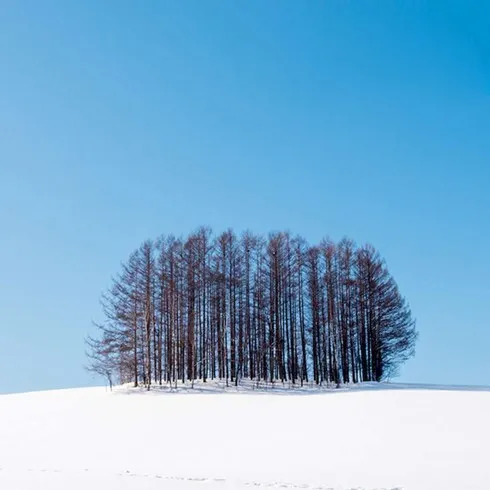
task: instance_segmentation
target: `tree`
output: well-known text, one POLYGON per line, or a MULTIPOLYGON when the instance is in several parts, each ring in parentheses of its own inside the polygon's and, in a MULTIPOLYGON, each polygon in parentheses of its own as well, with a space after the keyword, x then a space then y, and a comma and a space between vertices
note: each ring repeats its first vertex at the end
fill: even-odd
POLYGON ((106 379, 112 392, 112 390, 114 375, 117 371, 119 365, 117 357, 118 350, 119 348, 115 340, 106 330, 99 326, 102 332, 102 338, 98 339, 88 336, 85 341, 86 343, 86 355, 88 359, 87 365, 85 366, 86 370, 102 377, 106 379))
POLYGON ((358 247, 352 240, 344 239, 337 244, 328 239, 310 247, 302 237, 294 237, 288 232, 274 232, 266 238, 247 232, 238 238, 231 229, 215 237, 210 229, 202 227, 184 239, 167 236, 154 241, 146 241, 128 258, 102 298, 104 319, 96 336, 87 338, 89 370, 105 377, 111 385, 114 377, 137 386, 142 382, 149 390, 153 382, 162 384, 218 378, 238 384, 243 377, 258 381, 304 383, 311 379, 318 384, 381 380, 394 375, 401 364, 413 355, 417 335, 410 309, 379 253, 371 246, 358 247))

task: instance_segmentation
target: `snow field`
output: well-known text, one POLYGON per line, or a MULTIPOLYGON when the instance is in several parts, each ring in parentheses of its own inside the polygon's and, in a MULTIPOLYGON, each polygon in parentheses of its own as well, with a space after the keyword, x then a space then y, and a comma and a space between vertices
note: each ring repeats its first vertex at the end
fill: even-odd
POLYGON ((350 390, 321 391, 308 389, 291 393, 287 390, 256 391, 247 386, 239 392, 218 393, 221 388, 197 384, 195 388, 171 393, 120 388, 112 393, 103 388, 79 389, 0 396, 0 488, 9 490, 48 489, 98 490, 125 489, 227 490, 258 487, 349 490, 353 489, 454 490, 484 490, 490 488, 490 392, 483 390, 434 389, 394 385, 369 385, 350 390))

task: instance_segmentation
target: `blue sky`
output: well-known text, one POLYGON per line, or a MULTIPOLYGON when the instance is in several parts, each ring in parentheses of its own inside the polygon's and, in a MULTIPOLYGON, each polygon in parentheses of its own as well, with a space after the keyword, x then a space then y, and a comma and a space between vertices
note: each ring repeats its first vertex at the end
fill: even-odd
POLYGON ((83 386, 94 382, 84 370, 84 339, 93 321, 101 318, 98 298, 129 253, 145 239, 164 233, 184 234, 205 223, 220 231, 230 226, 239 232, 248 228, 260 233, 287 228, 314 243, 327 234, 336 240, 346 235, 361 243, 370 242, 380 249, 417 319, 420 336, 416 357, 402 368, 400 381, 490 385, 490 8, 487 2, 413 1, 346 2, 300 1, 72 2, 48 1, 2 2, 0 14, 0 392, 83 386))

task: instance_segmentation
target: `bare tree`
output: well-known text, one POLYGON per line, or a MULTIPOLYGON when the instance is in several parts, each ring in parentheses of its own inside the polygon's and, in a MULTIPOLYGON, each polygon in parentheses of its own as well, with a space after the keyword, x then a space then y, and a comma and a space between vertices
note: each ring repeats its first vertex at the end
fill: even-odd
POLYGON ((214 238, 209 228, 201 228, 184 239, 163 236, 155 242, 146 241, 131 255, 102 298, 104 322, 98 326, 99 334, 86 340, 89 370, 107 379, 111 386, 115 377, 124 382, 132 381, 136 387, 141 381, 149 390, 152 383, 172 383, 219 378, 237 384, 243 377, 258 381, 301 383, 312 379, 319 384, 381 380, 396 373, 400 365, 413 355, 417 335, 410 309, 378 252, 371 246, 357 247, 353 241, 344 238, 337 244, 325 238, 318 246, 310 246, 300 237, 292 237, 289 232, 274 232, 266 238, 246 232, 238 239, 231 229, 214 238))
POLYGON ((98 327, 102 332, 102 338, 98 339, 88 336, 85 341, 86 345, 86 354, 88 361, 85 367, 87 371, 105 378, 109 385, 112 392, 114 376, 118 368, 118 362, 117 355, 119 347, 115 341, 106 330, 100 327, 98 327))

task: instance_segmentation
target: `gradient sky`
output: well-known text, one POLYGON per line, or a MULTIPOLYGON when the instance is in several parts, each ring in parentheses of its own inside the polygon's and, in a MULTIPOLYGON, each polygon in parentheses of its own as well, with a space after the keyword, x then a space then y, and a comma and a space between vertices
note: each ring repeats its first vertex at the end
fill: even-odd
POLYGON ((260 233, 287 228, 314 243, 327 234, 336 240, 346 235, 361 243, 370 242, 379 249, 412 308, 420 333, 416 357, 402 368, 399 381, 462 384, 490 384, 490 12, 489 2, 415 1, 147 1, 10 1, 0 5, 0 392, 83 386, 95 383, 84 370, 84 336, 92 330, 91 321, 101 319, 99 297, 130 252, 144 240, 165 233, 185 234, 206 223, 218 232, 231 226, 238 232, 248 228, 260 233))

